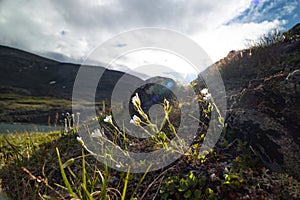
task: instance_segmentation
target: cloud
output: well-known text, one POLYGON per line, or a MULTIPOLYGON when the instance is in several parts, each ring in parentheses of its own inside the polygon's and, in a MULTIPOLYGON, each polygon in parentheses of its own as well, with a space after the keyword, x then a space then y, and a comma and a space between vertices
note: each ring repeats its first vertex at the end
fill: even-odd
MULTIPOLYGON (((0 5, 0 44, 16 47, 42 55, 53 56, 53 58, 77 62, 83 60, 95 48, 104 41, 121 32, 141 27, 161 27, 175 30, 195 39, 201 45, 212 55, 214 51, 214 60, 219 59, 223 56, 228 49, 243 47, 242 42, 244 38, 238 34, 250 36, 267 31, 267 27, 272 28, 276 25, 282 24, 280 19, 275 19, 270 15, 274 13, 271 7, 274 5, 280 4, 285 0, 274 0, 275 4, 271 1, 263 0, 255 6, 252 0, 230 0, 224 1, 200 0, 166 0, 162 1, 158 0, 147 1, 135 0, 93 0, 89 1, 81 0, 76 1, 70 0, 47 0, 43 1, 37 0, 26 1, 26 3, 20 0, 1 0, 0 5), (248 34, 254 29, 256 29, 256 33, 248 34), (57 56, 62 54, 65 56, 57 56), (235 36, 236 41, 233 40, 235 36)), ((290 3, 282 7, 284 9, 278 13, 283 15, 293 12, 295 4, 290 3)), ((120 47, 127 44, 121 43, 115 45, 120 47)), ((295 0, 289 2, 297 2, 295 0)))
POLYGON ((252 22, 248 23, 236 23, 229 25, 222 25, 211 31, 206 32, 193 36, 193 39, 197 41, 206 51, 212 60, 216 61, 223 57, 227 55, 229 51, 234 50, 239 50, 245 48, 247 40, 256 40, 265 33, 276 28, 283 26, 286 22, 283 20, 275 20, 273 21, 266 21, 259 23, 252 22))

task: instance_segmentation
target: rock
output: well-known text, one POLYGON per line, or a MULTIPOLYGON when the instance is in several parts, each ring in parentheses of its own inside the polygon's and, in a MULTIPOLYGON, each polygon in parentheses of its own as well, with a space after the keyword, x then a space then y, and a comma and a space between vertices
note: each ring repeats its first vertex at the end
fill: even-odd
POLYGON ((300 180, 300 106, 299 102, 300 98, 300 70, 295 68, 290 72, 283 72, 261 79, 250 81, 248 87, 243 89, 240 93, 236 95, 235 99, 231 106, 227 120, 228 128, 235 133, 235 136, 248 141, 265 165, 271 169, 277 171, 284 171, 300 180))
POLYGON ((246 57, 241 56, 236 59, 223 58, 223 62, 217 63, 219 69, 225 84, 229 109, 226 121, 229 135, 227 135, 229 140, 239 138, 244 141, 248 141, 254 151, 261 159, 266 166, 275 171, 284 171, 289 174, 300 180, 300 80, 300 40, 299 24, 284 34, 285 40, 264 48, 253 48, 250 56, 246 57))

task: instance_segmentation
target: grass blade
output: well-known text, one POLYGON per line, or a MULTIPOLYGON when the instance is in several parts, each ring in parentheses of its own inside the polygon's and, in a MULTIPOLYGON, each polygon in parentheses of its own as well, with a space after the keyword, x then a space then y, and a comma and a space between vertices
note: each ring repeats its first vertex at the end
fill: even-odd
POLYGON ((86 173, 85 162, 85 157, 84 159, 85 155, 84 152, 84 148, 82 148, 82 183, 85 189, 86 188, 87 188, 86 174, 87 172, 86 173))
POLYGON ((65 173, 61 159, 59 151, 57 147, 56 146, 56 151, 58 158, 59 165, 62 176, 65 186, 66 186, 69 193, 72 197, 76 197, 76 195, 73 191, 69 182, 65 173))
POLYGON ((122 194, 122 198, 120 199, 124 200, 125 200, 125 199, 127 188, 128 183, 129 179, 130 171, 130 166, 128 166, 128 170, 125 178, 123 191, 122 194))
POLYGON ((143 175, 139 182, 137 186, 133 192, 130 198, 130 200, 135 199, 133 198, 138 189, 145 178, 149 171, 152 166, 152 165, 151 163, 143 175))
POLYGON ((84 148, 82 148, 82 187, 84 191, 84 192, 88 198, 90 200, 94 200, 94 199, 90 193, 87 189, 87 175, 86 177, 87 173, 85 163, 85 157, 84 148))

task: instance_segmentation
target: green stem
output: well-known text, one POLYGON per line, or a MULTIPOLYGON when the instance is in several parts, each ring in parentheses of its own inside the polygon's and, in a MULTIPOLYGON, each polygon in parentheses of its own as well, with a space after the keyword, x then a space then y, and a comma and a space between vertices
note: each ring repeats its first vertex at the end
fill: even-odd
POLYGON ((128 183, 129 179, 130 171, 130 166, 128 166, 128 170, 125 178, 123 191, 122 194, 122 198, 120 199, 125 200, 127 188, 128 183))

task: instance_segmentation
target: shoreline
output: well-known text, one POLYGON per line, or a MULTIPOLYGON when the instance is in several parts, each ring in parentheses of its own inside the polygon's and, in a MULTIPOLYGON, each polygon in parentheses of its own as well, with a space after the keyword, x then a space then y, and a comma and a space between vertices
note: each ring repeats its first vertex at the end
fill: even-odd
POLYGON ((44 132, 59 131, 61 130, 61 126, 55 126, 57 127, 52 126, 36 124, 28 123, 10 123, 0 122, 0 134, 6 134, 24 132, 44 132))

